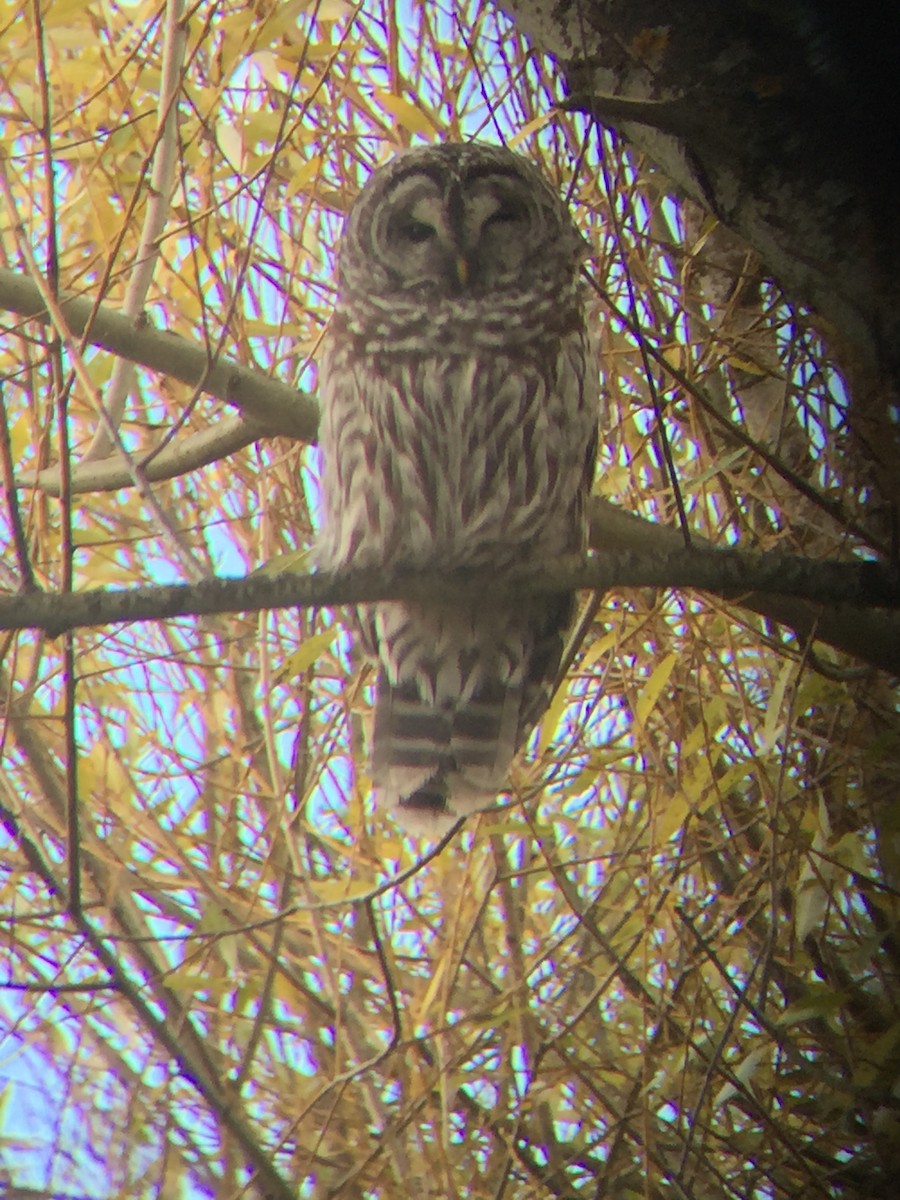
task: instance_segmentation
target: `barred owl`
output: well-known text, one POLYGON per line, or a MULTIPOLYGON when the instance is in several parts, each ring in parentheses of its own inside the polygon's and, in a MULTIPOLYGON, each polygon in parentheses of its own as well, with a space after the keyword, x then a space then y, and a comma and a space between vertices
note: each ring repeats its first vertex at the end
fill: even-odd
MULTIPOLYGON (((323 525, 317 563, 325 570, 484 568, 497 579, 515 563, 545 561, 586 544, 585 501, 593 471, 598 374, 589 345, 579 270, 588 248, 560 197, 527 160, 499 146, 468 142, 408 150, 372 174, 348 215, 338 250, 338 299, 320 364, 323 525)), ((517 747, 542 714, 554 686, 575 597, 493 598, 488 586, 478 602, 376 603, 356 610, 357 631, 377 667, 370 767, 378 801, 416 832, 429 832, 495 801, 517 747)))

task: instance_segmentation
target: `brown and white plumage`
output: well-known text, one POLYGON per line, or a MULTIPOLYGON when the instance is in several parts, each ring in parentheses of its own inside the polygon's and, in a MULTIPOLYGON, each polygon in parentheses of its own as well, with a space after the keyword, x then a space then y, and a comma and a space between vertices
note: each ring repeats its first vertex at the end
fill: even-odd
MULTIPOLYGON (((338 299, 320 365, 323 526, 317 561, 323 569, 483 567, 499 574, 524 560, 538 563, 585 546, 584 503, 592 474, 598 373, 590 350, 578 272, 587 248, 562 201, 530 162, 500 147, 470 142, 409 150, 372 174, 349 214, 338 252, 338 299)), ((477 605, 380 603, 356 610, 359 633, 378 667, 371 771, 380 803, 408 818, 454 818, 490 804, 502 788, 513 753, 547 704, 574 604, 569 596, 493 601, 489 589, 477 605)))

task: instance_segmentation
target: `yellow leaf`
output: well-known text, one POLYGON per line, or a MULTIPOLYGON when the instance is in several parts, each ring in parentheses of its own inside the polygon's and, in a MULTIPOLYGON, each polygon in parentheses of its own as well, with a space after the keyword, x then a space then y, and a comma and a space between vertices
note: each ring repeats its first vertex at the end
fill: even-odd
POLYGON ((683 372, 688 365, 687 352, 685 348, 677 343, 672 343, 662 348, 662 356, 666 363, 678 371, 683 372))
POLYGON ((272 146, 276 141, 280 131, 282 116, 280 112, 273 112, 263 111, 250 116, 244 121, 243 136, 245 145, 260 149, 272 146))
MULTIPOLYGON (((82 0, 53 0, 53 3, 42 6, 42 19, 45 29, 60 29, 64 32, 69 32, 73 25, 80 24, 85 27, 89 26, 91 16, 88 5, 82 0)), ((83 43, 84 35, 78 40, 83 43)))
POLYGON ((320 155, 316 155, 303 164, 291 177, 286 188, 286 197, 290 198, 306 189, 311 180, 315 179, 319 174, 322 160, 320 155))
POLYGON ((345 0, 322 0, 316 6, 315 11, 317 20, 321 22, 332 22, 340 20, 356 11, 354 5, 345 0))
POLYGON ((747 374, 751 374, 755 376, 765 376, 771 373, 768 369, 746 358, 735 355, 729 355, 726 360, 730 366, 747 374))
POLYGON ((295 1008, 301 1005, 304 1001, 303 993, 294 983, 291 978, 281 971, 276 971, 274 977, 273 984, 275 997, 280 1000, 289 1008, 295 1008))
POLYGON ((434 963, 434 970, 424 995, 418 1007, 418 1012, 416 1016, 416 1024, 425 1021, 435 999, 442 986, 443 980, 450 955, 443 955, 434 963))
POLYGON ((561 686, 554 695, 547 709, 541 722, 538 749, 539 754, 543 755, 556 735, 565 710, 569 701, 568 692, 566 686, 561 686))
POLYGON ((624 622, 619 626, 611 630, 601 637, 592 642, 583 655, 580 663, 581 669, 587 669, 606 653, 617 645, 620 639, 624 638, 628 631, 624 622))
POLYGON ((375 885, 369 877, 353 879, 350 875, 342 875, 331 878, 310 881, 310 890, 314 895, 313 903, 340 906, 351 903, 360 898, 371 894, 375 885))
POLYGON ((688 481, 691 492, 695 491, 709 480, 725 474, 732 467, 742 459, 748 456, 748 451, 743 446, 734 451, 719 458, 706 469, 688 481))
MULTIPOLYGON (((15 99, 16 104, 21 110, 29 122, 38 123, 40 119, 41 107, 40 92, 26 79, 16 78, 10 81, 9 92, 15 99)), ((4 132, 9 128, 14 130, 18 128, 18 122, 2 123, 4 132)), ((12 139, 6 138, 7 144, 11 144, 12 139)))
POLYGON ((274 89, 279 90, 284 89, 286 84, 285 69, 280 64, 279 58, 273 51, 266 49, 256 51, 251 57, 262 76, 274 89))
POLYGON ((90 766, 81 758, 78 763, 80 791, 83 782, 90 782, 92 793, 80 792, 86 801, 92 797, 99 800, 101 796, 110 796, 124 803, 134 794, 134 783, 123 767, 117 755, 105 744, 97 742, 90 752, 90 766), (83 768, 87 768, 87 774, 82 782, 81 772, 83 768))
MULTIPOLYGON (((768 1048, 760 1048, 748 1054, 744 1060, 733 1072, 735 1079, 745 1086, 749 1086, 760 1065, 764 1062, 771 1052, 768 1048)), ((729 1080, 719 1091, 713 1099, 713 1109, 719 1109, 728 1103, 730 1099, 739 1094, 739 1088, 729 1080)))
POLYGON ((704 723, 698 723, 681 739, 680 752, 681 761, 685 761, 693 755, 710 735, 709 727, 704 723))
POLYGON ((644 726, 648 718, 655 707, 663 690, 668 682, 678 658, 677 654, 673 652, 666 657, 655 669, 642 690, 634 709, 634 722, 640 726, 644 726))
POLYGON ((660 816, 655 818, 652 825, 653 834, 657 842, 664 842, 676 834, 681 828, 689 815, 690 807, 684 791, 680 790, 665 803, 664 810, 660 816))
POLYGON ((512 149, 516 147, 523 141, 555 119, 555 115, 552 109, 548 109, 537 116, 528 122, 512 137, 507 142, 508 148, 512 149))
POLYGON ((243 134, 233 124, 220 122, 216 129, 216 138, 218 146, 224 157, 232 168, 239 168, 243 160, 244 150, 243 134))
POLYGON ((428 117, 414 104, 404 98, 388 92, 378 92, 375 97, 378 104, 382 108, 394 118, 395 123, 412 133, 419 134, 430 139, 434 139, 438 131, 433 121, 428 117))
POLYGON ((718 776, 714 776, 713 763, 719 761, 722 752, 717 751, 715 759, 710 756, 715 743, 711 738, 710 751, 703 754, 692 770, 683 780, 680 788, 666 804, 662 816, 654 821, 653 829, 658 840, 663 841, 675 835, 690 815, 700 815, 716 802, 719 796, 727 794, 736 783, 747 775, 753 764, 747 761, 739 761, 718 776))
POLYGON ((698 255, 705 245, 710 236, 717 227, 719 223, 717 218, 710 216, 703 221, 700 233, 696 242, 691 249, 691 255, 698 255))
MULTIPOLYGON (((744 779, 753 772, 753 764, 751 760, 735 762, 716 782, 716 788, 710 797, 710 801, 700 807, 699 811, 706 811, 715 795, 727 795, 737 782, 744 779)), ((796 793, 796 788, 789 788, 786 784, 782 789, 782 796, 788 799, 796 793)))
POLYGON ((809 935, 820 930, 830 902, 832 885, 835 877, 835 866, 824 856, 828 854, 827 839, 821 831, 815 837, 794 894, 794 920, 796 935, 801 942, 809 935))
POLYGON ((776 1020, 776 1026, 787 1029, 798 1023, 816 1019, 828 1019, 837 1015, 847 999, 844 993, 822 984, 811 984, 801 998, 787 1007, 776 1020))
POLYGON ((295 652, 287 658, 278 673, 279 682, 288 679, 295 679, 316 661, 329 647, 333 641, 338 631, 333 628, 308 637, 295 652))
POLYGON ((30 415, 27 411, 23 411, 11 424, 10 433, 14 463, 24 463, 26 456, 26 451, 31 449, 33 445, 33 433, 30 415))
POLYGON ((188 969, 177 969, 166 976, 165 983, 170 990, 191 993, 198 992, 206 994, 212 999, 220 999, 228 995, 235 990, 235 985, 232 979, 228 977, 214 978, 207 973, 202 974, 188 969))
MULTIPOLYGON (((302 13, 313 10, 316 22, 335 22, 353 11, 354 7, 346 0, 280 0, 279 4, 271 6, 271 11, 264 21, 254 29, 254 40, 272 45, 297 36, 298 29, 303 34, 304 26, 300 19, 302 13)), ((251 14, 255 6, 249 6, 251 14)))
POLYGON ((292 571, 301 572, 308 568, 309 564, 310 552, 309 547, 298 550, 276 555, 256 569, 253 573, 272 577, 282 573, 292 571))
POLYGON ((858 832, 851 830, 838 839, 831 848, 831 856, 847 870, 863 874, 868 870, 869 862, 864 841, 858 832))
POLYGON ((76 582, 78 587, 121 586, 132 581, 132 569, 118 560, 112 547, 107 542, 107 546, 83 547, 85 553, 76 566, 76 582))
POLYGON ((771 693, 759 741, 759 751, 764 754, 772 750, 781 731, 780 717, 785 694, 789 684, 793 681, 798 665, 788 659, 783 666, 771 693))

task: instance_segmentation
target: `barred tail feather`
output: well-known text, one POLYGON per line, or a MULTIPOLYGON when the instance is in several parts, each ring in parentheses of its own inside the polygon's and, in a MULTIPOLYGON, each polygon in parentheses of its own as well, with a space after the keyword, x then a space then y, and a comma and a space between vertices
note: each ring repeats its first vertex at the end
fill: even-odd
POLYGON ((372 748, 373 779, 380 805, 396 814, 411 832, 437 833, 459 818, 489 805, 502 789, 518 740, 522 709, 522 687, 507 687, 497 682, 484 682, 467 700, 439 704, 423 699, 414 680, 392 687, 380 672, 377 685, 372 748))

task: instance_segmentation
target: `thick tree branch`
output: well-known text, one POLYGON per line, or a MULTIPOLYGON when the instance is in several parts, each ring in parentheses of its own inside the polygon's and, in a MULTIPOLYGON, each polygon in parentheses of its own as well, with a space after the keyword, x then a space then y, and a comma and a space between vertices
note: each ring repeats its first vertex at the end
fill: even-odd
POLYGON ((851 386, 849 428, 881 491, 895 507, 900 501, 896 464, 900 438, 893 414, 900 371, 900 284, 896 270, 898 173, 885 167, 900 130, 895 93, 898 17, 894 9, 811 3, 772 3, 742 0, 710 5, 677 5, 668 0, 581 0, 559 4, 536 0, 501 0, 521 30, 556 58, 570 94, 566 107, 590 113, 650 158, 683 194, 693 199, 758 253, 766 270, 794 301, 814 310, 851 386))
MULTIPOLYGON (((802 642, 815 639, 874 666, 897 673, 900 660, 900 614, 839 604, 830 604, 824 595, 807 600, 776 592, 754 590, 732 599, 743 608, 793 630, 802 642)), ((671 527, 651 522, 628 512, 599 497, 593 497, 591 505, 590 546, 603 553, 627 551, 642 555, 667 556, 683 549, 682 531, 671 527)), ((695 548, 714 549, 706 539, 692 532, 692 541, 695 548)))
POLYGON ((894 104, 878 107, 893 94, 896 18, 819 5, 772 5, 743 0, 698 9, 661 0, 582 0, 568 4, 546 4, 539 0, 504 0, 503 4, 523 31, 556 57, 571 91, 569 106, 591 111, 651 156, 675 184, 751 242, 794 298, 811 304, 853 344, 857 358, 894 363, 900 317, 900 290, 884 251, 896 247, 894 173, 883 171, 883 156, 898 125, 894 104))
MULTIPOLYGON (((565 558, 537 570, 525 565, 499 582, 495 572, 469 572, 446 576, 418 572, 386 578, 383 571, 358 572, 345 576, 284 574, 269 576, 261 573, 240 579, 211 579, 198 584, 126 589, 97 589, 75 594, 34 593, 0 600, 0 629, 40 628, 53 637, 72 629, 143 620, 299 606, 315 607, 361 603, 393 598, 421 601, 474 598, 550 594, 561 591, 591 588, 601 592, 624 587, 673 587, 698 589, 741 601, 746 594, 763 592, 797 600, 847 606, 844 619, 865 617, 868 607, 900 608, 900 588, 890 569, 874 562, 848 563, 813 562, 800 557, 756 555, 709 549, 668 552, 612 552, 586 560, 565 558)), ((900 672, 900 639, 896 638, 897 622, 891 622, 894 631, 874 665, 900 672)))

